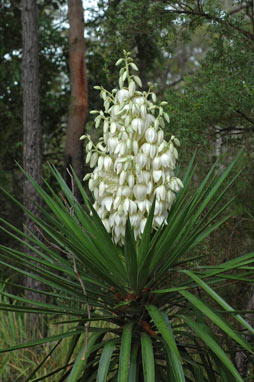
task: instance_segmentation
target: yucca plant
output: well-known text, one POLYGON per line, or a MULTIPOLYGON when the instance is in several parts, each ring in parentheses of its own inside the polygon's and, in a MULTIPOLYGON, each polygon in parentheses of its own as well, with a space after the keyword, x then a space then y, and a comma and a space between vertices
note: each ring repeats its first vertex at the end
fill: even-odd
POLYGON ((252 282, 251 275, 254 253, 248 254, 213 267, 198 266, 198 259, 192 255, 192 250, 227 219, 225 212, 229 202, 223 205, 222 199, 239 174, 229 176, 238 159, 233 161, 224 173, 220 175, 216 163, 194 193, 190 187, 195 169, 193 157, 181 182, 174 174, 177 140, 173 136, 167 144, 161 131, 165 115, 162 104, 154 107, 156 100, 151 89, 147 92, 138 92, 135 85, 140 85, 140 78, 130 74, 130 69, 137 70, 129 54, 125 53, 125 58, 118 63, 125 63, 120 72, 120 90, 109 93, 100 88, 105 104, 105 113, 99 111, 96 124, 103 123, 104 135, 96 146, 88 139, 88 161, 95 170, 89 177, 89 186, 94 194, 94 206, 89 200, 79 180, 73 172, 72 178, 76 183, 84 200, 84 205, 80 205, 56 168, 50 167, 61 190, 60 195, 46 182, 44 188, 40 186, 26 173, 25 174, 43 199, 45 207, 41 208, 41 218, 36 217, 10 195, 14 202, 29 215, 42 234, 42 239, 27 235, 1 218, 2 229, 23 245, 33 249, 37 256, 31 257, 20 251, 1 246, 0 263, 21 274, 43 282, 47 287, 47 291, 36 291, 48 296, 50 302, 44 303, 34 301, 2 291, 1 293, 14 298, 22 304, 1 304, 0 309, 7 311, 27 312, 46 315, 58 315, 58 325, 62 324, 61 316, 69 316, 74 328, 57 336, 32 341, 0 351, 5 352, 33 346, 67 337, 73 338, 61 365, 46 375, 38 377, 40 364, 27 381, 39 381, 58 375, 58 382, 104 382, 108 381, 127 382, 143 381, 147 382, 218 381, 226 382, 243 381, 234 364, 234 353, 240 349, 251 356, 254 347, 240 334, 239 328, 254 334, 253 328, 214 290, 219 286, 224 287, 230 279, 252 282), (78 356, 73 360, 74 350, 84 342, 78 356), (232 326, 235 320, 237 327, 232 326))

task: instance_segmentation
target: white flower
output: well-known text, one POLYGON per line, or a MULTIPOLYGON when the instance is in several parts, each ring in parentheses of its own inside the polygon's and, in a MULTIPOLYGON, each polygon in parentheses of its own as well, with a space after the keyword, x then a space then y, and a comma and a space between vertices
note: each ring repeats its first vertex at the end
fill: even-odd
POLYGON ((133 213, 130 217, 130 222, 133 227, 138 227, 140 226, 141 218, 142 220, 142 215, 138 213, 134 214, 133 213))
POLYGON ((146 207, 146 200, 141 200, 143 201, 139 201, 137 202, 138 208, 142 213, 145 211, 146 207))
POLYGON ((151 145, 148 143, 144 143, 141 147, 141 149, 147 157, 150 156, 150 151, 151 145))
POLYGON ((152 160, 155 156, 157 151, 157 146, 151 144, 150 147, 150 157, 152 160))
POLYGON ((133 188, 135 180, 135 179, 133 174, 129 174, 128 179, 128 184, 130 188, 133 188))
POLYGON ((118 144, 118 139, 116 137, 112 137, 108 139, 107 146, 110 152, 113 153, 115 149, 118 144))
POLYGON ((145 218, 143 219, 142 220, 140 224, 140 228, 141 234, 143 233, 145 226, 147 218, 146 220, 145 218))
POLYGON ((125 187, 122 187, 121 194, 122 196, 130 198, 133 196, 133 189, 127 186, 123 186, 125 187))
POLYGON ((139 134, 141 134, 144 123, 142 120, 143 119, 138 118, 134 118, 136 119, 132 119, 134 120, 132 121, 131 126, 134 131, 135 132, 139 132, 139 134))
POLYGON ((126 171, 122 171, 120 175, 119 181, 119 185, 123 185, 125 181, 127 175, 126 171))
POLYGON ((90 136, 82 136, 89 140, 86 146, 87 154, 86 161, 94 169, 93 173, 86 175, 85 179, 89 180, 88 185, 93 194, 95 200, 94 207, 101 219, 107 231, 111 233, 115 242, 120 245, 124 244, 125 228, 128 216, 134 231, 136 241, 140 238, 144 230, 148 215, 155 197, 156 196, 153 226, 156 230, 161 224, 165 224, 170 209, 176 198, 176 194, 183 186, 182 181, 173 175, 178 154, 176 147, 180 145, 179 140, 172 135, 169 143, 164 138, 164 118, 168 119, 163 110, 165 103, 161 102, 159 106, 155 105, 156 97, 154 93, 137 91, 136 89, 141 83, 140 79, 135 75, 130 74, 135 65, 127 53, 125 59, 118 60, 119 65, 124 62, 125 68, 121 73, 119 82, 120 90, 115 90, 110 93, 99 87, 104 102, 105 112, 96 111, 96 124, 103 124, 103 135, 96 147, 92 142, 90 136))
POLYGON ((101 182, 99 186, 99 196, 103 196, 105 189, 105 183, 103 182, 101 182))
POLYGON ((116 211, 117 210, 121 202, 121 197, 117 196, 115 200, 114 201, 113 207, 116 211))
POLYGON ((134 186, 133 191, 135 198, 139 201, 144 199, 146 195, 146 186, 142 184, 138 184, 134 186))
POLYGON ((164 201, 166 198, 166 187, 164 185, 160 185, 162 186, 157 187, 155 191, 156 195, 158 200, 164 201))
POLYGON ((102 198, 102 203, 101 203, 103 207, 105 207, 107 211, 110 211, 112 204, 113 200, 112 197, 108 197, 110 196, 106 197, 103 200, 102 198))
POLYGON ((128 198, 126 198, 123 204, 123 209, 126 215, 127 214, 128 214, 129 211, 130 201, 128 198))
POLYGON ((139 150, 139 146, 137 141, 135 139, 132 143, 132 144, 134 155, 137 155, 139 150))
POLYGON ((137 205, 136 202, 135 202, 132 200, 130 200, 129 210, 130 214, 132 214, 136 213, 137 209, 137 205))
POLYGON ((162 170, 154 170, 152 174, 153 174, 153 179, 156 184, 160 179, 161 178, 163 173, 162 170))
POLYGON ((145 135, 146 139, 148 143, 155 143, 155 142, 157 139, 157 134, 154 128, 151 127, 147 129, 145 135))
POLYGON ((170 154, 165 153, 163 154, 162 154, 160 158, 161 164, 164 167, 168 167, 170 162, 171 156, 170 154))
POLYGON ((154 170, 159 170, 160 166, 161 166, 161 162, 159 157, 155 157, 152 162, 152 166, 154 170))
POLYGON ((123 89, 119 90, 116 94, 116 101, 117 101, 121 104, 125 99, 129 97, 129 91, 126 89, 123 89))
POLYGON ((142 170, 146 164, 148 159, 146 155, 141 153, 140 152, 137 156, 137 162, 139 165, 142 170))
POLYGON ((138 182, 143 183, 147 185, 151 177, 151 176, 150 172, 146 171, 142 171, 141 173, 137 175, 137 178, 138 182))
POLYGON ((110 171, 109 170, 111 167, 113 162, 111 157, 107 156, 108 157, 104 157, 104 168, 106 171, 110 171))
POLYGON ((146 118, 145 119, 145 127, 147 128, 153 124, 155 120, 155 117, 151 114, 147 114, 146 118))
POLYGON ((115 122, 112 122, 110 126, 110 130, 111 134, 114 134, 116 132, 117 126, 115 122))

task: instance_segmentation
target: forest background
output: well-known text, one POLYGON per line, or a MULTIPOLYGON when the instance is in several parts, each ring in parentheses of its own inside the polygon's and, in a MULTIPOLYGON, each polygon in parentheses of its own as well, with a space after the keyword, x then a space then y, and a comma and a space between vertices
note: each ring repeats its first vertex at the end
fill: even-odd
MULTIPOLYGON (((226 200, 234 196, 235 200, 231 207, 231 217, 225 225, 215 232, 195 251, 195 255, 206 255, 204 262, 209 265, 247 253, 253 249, 254 213, 253 181, 254 81, 253 67, 254 59, 254 1, 192 0, 180 1, 156 0, 100 0, 96 2, 84 1, 85 23, 85 53, 88 111, 103 107, 98 93, 93 89, 96 84, 108 89, 114 88, 118 77, 118 71, 114 64, 122 54, 123 49, 130 51, 139 69, 144 89, 148 88, 146 82, 152 82, 159 100, 166 100, 170 120, 166 127, 167 136, 174 134, 181 141, 180 158, 180 174, 196 150, 198 170, 195 180, 196 186, 217 158, 222 170, 232 159, 239 150, 243 148, 241 163, 243 170, 240 178, 232 190, 227 191, 226 200)), ((70 93, 70 61, 68 43, 68 33, 67 0, 38 0, 40 108, 42 133, 41 139, 43 176, 52 183, 47 162, 53 163, 64 175, 66 166, 66 136, 70 106, 72 99, 70 93)), ((22 35, 21 0, 1 0, 0 15, 0 175, 0 184, 21 201, 23 192, 23 177, 16 163, 22 163, 23 150, 22 87, 22 35)), ((243 310, 251 306, 254 291, 248 286, 238 282, 231 285, 230 294, 224 296, 236 309, 243 310)), ((16 207, 0 194, 1 216, 22 228, 23 216, 17 213, 16 207)), ((96 141, 102 132, 94 129, 93 117, 88 114, 83 128, 96 141)), ((3 282, 8 278, 15 282, 16 275, 3 270, 0 276, 3 282)), ((9 238, 1 233, 1 243, 13 246, 9 238)), ((80 172, 90 171, 82 160, 80 172)))

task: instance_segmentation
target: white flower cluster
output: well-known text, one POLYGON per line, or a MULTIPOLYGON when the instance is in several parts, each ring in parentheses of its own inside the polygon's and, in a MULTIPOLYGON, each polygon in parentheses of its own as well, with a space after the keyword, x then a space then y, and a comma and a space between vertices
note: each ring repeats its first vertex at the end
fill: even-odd
POLYGON ((100 87, 94 87, 101 91, 101 96, 104 101, 105 112, 101 111, 92 111, 91 113, 99 115, 95 118, 95 126, 99 127, 103 123, 103 136, 99 140, 98 144, 94 145, 89 135, 82 136, 81 140, 86 137, 89 141, 86 146, 87 153, 86 162, 95 168, 93 172, 85 176, 84 180, 89 179, 89 188, 93 193, 95 200, 94 207, 108 232, 112 233, 115 243, 124 244, 125 228, 128 216, 137 240, 142 235, 145 225, 154 197, 156 196, 153 227, 158 228, 162 223, 166 223, 168 213, 175 199, 175 194, 183 185, 180 179, 173 175, 178 154, 175 146, 179 146, 179 140, 173 136, 168 143, 164 138, 164 133, 162 129, 165 125, 164 120, 169 121, 168 115, 163 110, 163 106, 168 103, 162 101, 159 106, 155 104, 157 98, 150 87, 148 92, 143 92, 136 90, 137 86, 143 86, 138 76, 130 74, 130 70, 138 70, 129 54, 125 51, 125 58, 117 61, 116 65, 125 64, 120 71, 119 90, 114 89, 111 93, 100 87))

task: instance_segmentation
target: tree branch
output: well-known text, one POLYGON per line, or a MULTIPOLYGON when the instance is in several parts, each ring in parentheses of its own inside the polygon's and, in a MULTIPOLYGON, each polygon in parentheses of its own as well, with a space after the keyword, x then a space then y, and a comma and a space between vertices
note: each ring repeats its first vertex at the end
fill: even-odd
POLYGON ((242 5, 236 8, 234 8, 230 11, 227 12, 227 15, 230 16, 239 12, 245 9, 250 5, 246 4, 242 4, 242 5))
POLYGON ((222 128, 215 128, 215 135, 219 135, 224 136, 228 134, 235 135, 239 135, 244 134, 249 132, 253 132, 253 128, 243 128, 239 127, 231 126, 230 127, 222 128))
POLYGON ((252 119, 246 115, 246 114, 239 110, 237 110, 235 111, 239 114, 245 119, 253 125, 253 130, 254 128, 254 119, 252 119))
POLYGON ((232 29, 236 30, 252 41, 254 41, 254 35, 251 33, 245 30, 234 24, 230 21, 226 21, 216 16, 210 14, 203 11, 199 5, 198 7, 194 9, 189 6, 186 4, 182 4, 181 2, 177 2, 177 3, 180 8, 181 9, 178 9, 172 5, 170 6, 175 9, 170 10, 166 11, 172 14, 181 14, 193 16, 197 16, 202 17, 208 20, 215 21, 220 24, 225 24, 232 28, 232 29))

